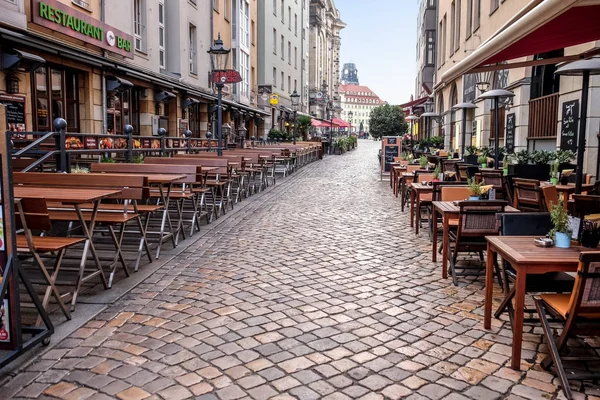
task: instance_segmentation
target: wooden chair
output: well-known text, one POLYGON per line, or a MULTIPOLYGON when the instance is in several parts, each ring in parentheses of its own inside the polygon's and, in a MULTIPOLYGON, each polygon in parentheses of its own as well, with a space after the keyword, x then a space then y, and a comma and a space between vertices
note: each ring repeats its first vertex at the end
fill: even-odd
MULTIPOLYGON (((501 232, 503 236, 545 236, 553 227, 549 213, 506 213, 497 215, 501 225, 501 232)), ((535 292, 544 292, 563 293, 570 292, 573 286, 574 280, 569 274, 562 272, 550 272, 543 274, 537 274, 531 277, 526 280, 526 292, 530 293, 535 292)), ((494 314, 498 319, 504 311, 508 311, 511 324, 512 326, 514 313, 513 311, 512 300, 515 294, 515 287, 510 288, 510 284, 516 282, 516 271, 508 262, 504 261, 502 271, 502 285, 505 295, 504 299, 494 314)), ((537 321, 537 318, 530 321, 537 321)))
MULTIPOLYGON (((597 222, 600 222, 600 196, 594 195, 573 195, 572 197, 575 203, 574 208, 574 215, 582 221, 585 219, 590 220, 597 222)), ((583 224, 581 222, 579 235, 583 228, 583 224)))
POLYGON ((472 166, 471 165, 462 163, 457 163, 455 164, 455 168, 457 179, 458 180, 464 182, 466 182, 469 178, 468 171, 468 167, 472 166))
POLYGON ((61 295, 56 286, 57 277, 61 269, 62 263, 66 250, 71 247, 85 242, 84 238, 37 236, 33 235, 32 230, 41 231, 50 231, 52 226, 45 198, 15 199, 15 214, 16 229, 20 232, 16 235, 17 253, 22 254, 30 254, 34 259, 42 275, 42 281, 32 280, 32 283, 47 285, 42 302, 43 307, 47 309, 51 296, 55 299, 59 307, 67 319, 71 319, 70 313, 62 299, 68 295, 61 295), (53 267, 49 269, 44 263, 43 258, 49 258, 54 259, 53 267))
POLYGON ((496 192, 496 199, 501 199, 506 200, 507 196, 506 195, 506 190, 505 181, 503 175, 503 171, 499 170, 492 171, 486 170, 480 172, 481 179, 485 182, 485 185, 492 185, 496 192))
POLYGON ((569 356, 561 356, 561 351, 565 349, 570 338, 596 336, 600 334, 600 263, 600 252, 585 252, 580 254, 578 270, 575 279, 573 290, 571 294, 542 294, 535 302, 544 333, 544 338, 550 353, 542 360, 541 366, 548 371, 553 365, 560 380, 566 399, 572 399, 573 395, 569 383, 569 379, 578 380, 600 380, 600 375, 580 369, 567 372, 562 361, 593 361, 598 362, 597 353, 583 357, 581 351, 569 356), (554 332, 549 323, 547 314, 562 322, 562 332, 555 337, 554 332))
POLYGON ((559 195, 556 186, 552 185, 548 185, 541 188, 543 196, 544 209, 541 211, 550 212, 553 206, 554 205, 559 204, 559 195))
MULTIPOLYGON (((487 249, 487 245, 486 236, 495 236, 500 234, 500 227, 495 214, 504 212, 507 203, 504 201, 480 201, 463 201, 457 204, 460 208, 459 215, 458 228, 456 234, 450 233, 451 242, 448 254, 450 263, 450 269, 454 285, 458 285, 458 276, 479 276, 485 274, 485 264, 483 264, 483 251, 487 249), (479 252, 481 264, 473 265, 469 264, 457 265, 457 260, 459 253, 466 252, 479 252), (456 270, 463 269, 461 273, 456 270)), ((496 264, 496 271, 499 280, 500 274, 499 268, 496 264)))
MULTIPOLYGON (((416 212, 415 218, 416 222, 420 226, 423 220, 422 216, 422 212, 427 210, 431 206, 432 198, 432 193, 429 193, 421 195, 420 200, 420 204, 419 208, 415 210, 416 212)), ((429 171, 417 170, 415 174, 414 182, 421 183, 426 182, 430 182, 433 178, 433 173, 429 171)))
POLYGON ((543 203, 543 196, 540 188, 540 184, 538 180, 515 178, 513 179, 514 195, 514 207, 517 208, 521 211, 536 212, 541 212, 546 207, 543 203))

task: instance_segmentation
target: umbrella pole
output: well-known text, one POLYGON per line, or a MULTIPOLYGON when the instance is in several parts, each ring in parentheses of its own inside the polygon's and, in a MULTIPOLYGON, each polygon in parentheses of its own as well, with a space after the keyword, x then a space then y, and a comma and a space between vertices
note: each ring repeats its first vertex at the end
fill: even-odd
POLYGON ((581 194, 581 192, 583 181, 583 177, 584 157, 586 141, 587 119, 588 94, 589 92, 589 82, 590 72, 586 70, 583 73, 581 111, 581 118, 578 142, 577 164, 576 185, 575 194, 581 194))

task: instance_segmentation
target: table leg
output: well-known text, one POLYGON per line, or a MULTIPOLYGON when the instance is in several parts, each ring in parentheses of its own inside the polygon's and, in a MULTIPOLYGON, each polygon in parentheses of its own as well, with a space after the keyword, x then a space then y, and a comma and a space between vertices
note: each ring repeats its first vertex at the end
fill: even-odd
MULTIPOLYGON (((515 302, 513 322, 513 330, 512 353, 511 368, 515 370, 520 370, 521 353, 523 332, 523 327, 525 300, 526 278, 526 273, 518 268, 516 269, 517 277, 515 285, 515 302)), ((493 273, 491 273, 492 277, 491 279, 493 282, 493 273)))
POLYGON ((421 216, 421 211, 420 206, 421 208, 420 199, 420 193, 416 193, 415 195, 416 199, 415 204, 415 226, 416 234, 418 235, 420 230, 421 216))
POLYGON ((432 262, 437 262, 437 238, 438 234, 437 233, 437 212, 436 208, 432 204, 432 219, 433 217, 432 226, 432 262))
POLYGON ((488 242, 487 249, 486 276, 485 295, 484 318, 484 329, 491 329, 492 304, 493 296, 493 281, 494 261, 496 254, 490 244, 488 242))
POLYGON ((410 209, 410 226, 411 228, 414 227, 414 212, 415 194, 415 190, 411 190, 410 209))
POLYGON ((403 176, 401 183, 401 188, 400 193, 401 191, 401 211, 404 212, 405 204, 405 180, 403 176))
POLYGON ((443 213, 443 241, 442 258, 443 256, 442 265, 442 277, 447 280, 448 276, 448 262, 449 240, 449 215, 443 213))

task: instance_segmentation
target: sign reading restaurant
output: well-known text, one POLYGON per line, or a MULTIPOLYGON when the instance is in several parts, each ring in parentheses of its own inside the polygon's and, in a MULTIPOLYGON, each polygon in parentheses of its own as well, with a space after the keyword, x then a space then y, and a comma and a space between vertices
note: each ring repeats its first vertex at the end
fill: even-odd
POLYGON ((37 24, 59 32, 112 52, 122 55, 129 58, 133 58, 132 36, 108 25, 66 5, 55 0, 32 0, 32 8, 33 22, 37 24))

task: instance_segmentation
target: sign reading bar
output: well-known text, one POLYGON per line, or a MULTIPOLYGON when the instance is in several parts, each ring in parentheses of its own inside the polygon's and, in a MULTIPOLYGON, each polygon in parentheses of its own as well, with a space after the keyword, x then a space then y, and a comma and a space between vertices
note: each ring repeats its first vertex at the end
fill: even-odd
POLYGON ((107 50, 124 56, 129 58, 133 58, 133 37, 126 33, 108 25, 68 6, 55 0, 33 0, 32 5, 33 22, 37 24, 107 50))
POLYGON ((506 131, 505 142, 505 146, 508 153, 513 153, 515 145, 515 134, 516 122, 515 124, 516 115, 515 113, 511 113, 507 115, 506 131))
POLYGON ((216 71, 212 72, 212 82, 217 83, 230 84, 242 82, 243 78, 242 80, 240 73, 236 70, 230 70, 216 71))
POLYGON ((579 118, 579 99, 562 103, 562 119, 560 136, 561 134, 560 146, 561 150, 570 150, 576 153, 577 149, 577 137, 579 118))
POLYGON ((382 137, 382 147, 383 145, 382 154, 382 163, 381 161, 382 168, 382 172, 390 172, 390 164, 394 162, 394 158, 399 157, 401 150, 401 143, 402 141, 400 137, 382 137))

